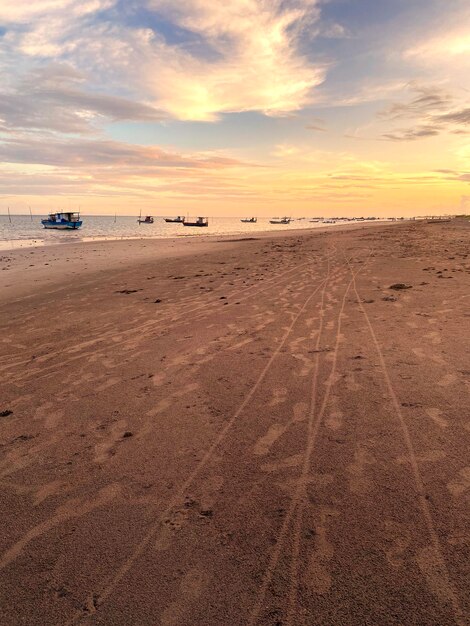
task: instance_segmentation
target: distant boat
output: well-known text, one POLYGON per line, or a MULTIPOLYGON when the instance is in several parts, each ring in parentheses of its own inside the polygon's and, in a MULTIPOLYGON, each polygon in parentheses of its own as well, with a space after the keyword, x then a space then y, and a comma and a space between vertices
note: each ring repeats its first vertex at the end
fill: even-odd
POLYGON ((83 223, 78 212, 63 212, 61 213, 53 213, 49 214, 48 218, 41 220, 42 225, 47 229, 61 229, 59 230, 77 229, 81 227, 83 223))
POLYGON ((184 226, 201 227, 207 227, 208 225, 208 218, 206 217, 199 217, 194 221, 188 221, 186 219, 183 223, 184 226))
POLYGON ((153 216, 146 216, 143 220, 140 216, 137 221, 140 225, 142 223, 145 224, 152 224, 154 223, 154 219, 153 216))
POLYGON ((270 221, 271 224, 290 224, 291 218, 287 217, 282 217, 284 218, 275 218, 271 220, 270 221))
POLYGON ((185 221, 185 217, 183 216, 178 216, 174 218, 165 218, 165 222, 170 223, 184 223, 185 221))
POLYGON ((257 223, 257 219, 256 217, 252 217, 250 218, 246 218, 239 220, 243 223, 257 223))
POLYGON ((326 224, 335 224, 336 222, 336 220, 330 219, 327 219, 323 220, 323 223, 326 224))

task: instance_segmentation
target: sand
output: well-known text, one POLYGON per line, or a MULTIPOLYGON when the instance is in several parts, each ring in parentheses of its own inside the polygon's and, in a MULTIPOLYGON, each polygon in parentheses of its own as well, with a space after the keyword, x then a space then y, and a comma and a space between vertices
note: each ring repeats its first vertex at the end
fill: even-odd
POLYGON ((469 574, 470 424, 469 413, 470 229, 464 220, 440 224, 410 223, 261 236, 243 241, 210 239, 76 244, 0 253, 0 623, 4 625, 305 625, 467 625, 470 612, 469 574))

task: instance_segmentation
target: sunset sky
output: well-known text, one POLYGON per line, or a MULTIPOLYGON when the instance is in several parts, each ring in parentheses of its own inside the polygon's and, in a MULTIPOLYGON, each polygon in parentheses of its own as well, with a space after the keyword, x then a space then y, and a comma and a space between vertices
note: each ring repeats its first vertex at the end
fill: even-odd
POLYGON ((157 215, 200 213, 210 215, 414 215, 470 211, 470 4, 466 0, 147 0, 0 0, 0 212, 46 211, 79 206, 85 214, 136 214, 141 209, 157 215))

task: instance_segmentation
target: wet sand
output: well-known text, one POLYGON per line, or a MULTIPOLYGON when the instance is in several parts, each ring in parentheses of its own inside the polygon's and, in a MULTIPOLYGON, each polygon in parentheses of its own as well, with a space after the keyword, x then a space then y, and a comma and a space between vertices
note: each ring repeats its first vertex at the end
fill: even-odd
POLYGON ((464 221, 439 224, 411 223, 264 236, 243 241, 123 242, 58 246, 0 254, 0 624, 5 625, 296 625, 461 625, 469 623, 470 379, 470 226, 464 221))

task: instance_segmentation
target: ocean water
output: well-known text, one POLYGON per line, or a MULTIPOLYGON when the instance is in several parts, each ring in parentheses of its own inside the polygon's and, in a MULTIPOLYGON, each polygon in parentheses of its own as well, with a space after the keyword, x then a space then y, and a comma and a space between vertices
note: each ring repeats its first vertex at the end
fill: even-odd
POLYGON ((242 235, 264 231, 272 231, 314 228, 329 226, 334 228, 334 224, 311 223, 308 218, 304 219, 295 219, 288 225, 274 225, 269 223, 269 218, 259 218, 257 223, 242 223, 239 218, 231 218, 219 217, 209 218, 209 226, 205 228, 186 227, 181 224, 166 223, 163 217, 154 217, 154 224, 138 224, 136 216, 117 216, 116 221, 114 216, 82 216, 83 224, 79 230, 64 231, 44 229, 40 221, 44 216, 12 215, 10 223, 8 215, 0 215, 0 249, 10 249, 73 242, 101 240, 187 237, 209 235, 242 235))

